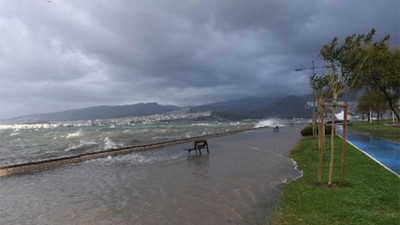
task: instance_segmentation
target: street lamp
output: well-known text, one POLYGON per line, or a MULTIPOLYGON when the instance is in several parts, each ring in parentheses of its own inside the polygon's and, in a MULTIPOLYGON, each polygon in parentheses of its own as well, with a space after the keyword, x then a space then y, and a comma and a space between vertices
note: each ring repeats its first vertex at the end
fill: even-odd
MULTIPOLYGON (((315 148, 316 144, 315 136, 316 134, 316 130, 315 126, 316 120, 316 105, 315 92, 315 88, 312 88, 313 92, 312 93, 312 123, 313 139, 313 148, 315 148)), ((314 78, 315 74, 315 69, 318 68, 326 68, 326 66, 315 67, 314 62, 313 60, 312 62, 312 67, 308 68, 296 68, 295 71, 300 71, 308 69, 312 69, 312 75, 314 78)))
MULTIPOLYGON (((312 69, 312 75, 315 75, 315 69, 320 68, 327 68, 330 66, 323 66, 315 67, 314 64, 314 60, 312 60, 312 67, 308 67, 296 68, 295 71, 301 71, 309 69, 312 69)), ((313 115, 315 112, 315 90, 313 89, 312 103, 313 107, 313 115)))

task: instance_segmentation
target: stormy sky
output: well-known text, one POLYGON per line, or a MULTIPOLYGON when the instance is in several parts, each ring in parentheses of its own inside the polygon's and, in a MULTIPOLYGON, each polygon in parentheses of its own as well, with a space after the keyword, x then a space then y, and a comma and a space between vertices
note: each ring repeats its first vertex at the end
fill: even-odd
POLYGON ((377 30, 377 39, 390 33, 392 45, 399 46, 400 8, 398 0, 315 0, 187 0, 183 1, 171 0, 90 0, 0 0, 0 119, 23 115, 99 105, 117 105, 144 102, 157 102, 161 104, 194 105, 249 96, 282 96, 292 94, 309 94, 308 81, 310 71, 294 72, 294 68, 310 66, 313 59, 320 65, 319 50, 335 36, 342 37, 354 33, 366 33, 374 26, 377 30))

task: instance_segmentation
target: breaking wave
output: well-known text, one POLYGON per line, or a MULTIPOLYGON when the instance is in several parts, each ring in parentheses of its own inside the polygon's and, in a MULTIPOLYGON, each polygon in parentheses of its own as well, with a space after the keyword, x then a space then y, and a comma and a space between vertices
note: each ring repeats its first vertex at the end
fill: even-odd
POLYGON ((82 133, 82 129, 79 129, 79 130, 73 133, 68 133, 66 137, 64 138, 68 139, 74 137, 82 136, 83 132, 82 133))
POLYGON ((254 127, 254 128, 265 127, 283 126, 284 126, 283 121, 282 121, 278 119, 271 118, 271 119, 262 120, 257 123, 254 127))
POLYGON ((15 129, 11 132, 13 133, 10 133, 10 136, 15 136, 20 134, 19 131, 19 129, 15 129))
POLYGON ((120 144, 118 144, 112 141, 109 137, 105 137, 103 140, 103 149, 105 150, 110 149, 114 149, 122 147, 124 147, 124 145, 120 144))
POLYGON ((89 147, 92 147, 96 145, 97 143, 93 141, 82 140, 77 144, 70 144, 64 151, 68 152, 68 151, 81 149, 89 147))

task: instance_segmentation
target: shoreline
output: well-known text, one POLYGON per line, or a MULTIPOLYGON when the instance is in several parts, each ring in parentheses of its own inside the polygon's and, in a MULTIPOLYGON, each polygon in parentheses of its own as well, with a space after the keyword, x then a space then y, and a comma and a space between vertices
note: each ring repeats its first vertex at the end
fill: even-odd
POLYGON ((295 146, 300 137, 301 126, 281 128, 277 134, 270 127, 209 139, 210 154, 197 155, 193 153, 189 156, 183 149, 193 146, 193 143, 187 143, 115 157, 109 157, 37 172, 30 174, 0 179, 4 198, 0 207, 5 209, 5 217, 0 220, 3 224, 29 221, 39 224, 99 224, 159 224, 165 221, 171 224, 217 225, 224 224, 262 224, 269 223, 274 209, 282 193, 282 185, 297 179, 301 173, 288 156, 288 152, 295 146), (48 205, 52 205, 51 209, 45 210, 48 205))
POLYGON ((73 156, 69 156, 24 163, 15 164, 11 165, 0 166, 0 177, 10 176, 18 174, 22 174, 31 173, 35 171, 54 168, 62 165, 78 163, 83 162, 88 160, 97 159, 122 155, 130 154, 130 153, 143 151, 181 144, 198 140, 210 138, 215 138, 253 130, 267 129, 272 127, 264 126, 266 127, 257 127, 237 130, 206 135, 197 136, 188 138, 184 138, 167 141, 156 143, 112 149, 109 149, 95 152, 85 153, 73 156))

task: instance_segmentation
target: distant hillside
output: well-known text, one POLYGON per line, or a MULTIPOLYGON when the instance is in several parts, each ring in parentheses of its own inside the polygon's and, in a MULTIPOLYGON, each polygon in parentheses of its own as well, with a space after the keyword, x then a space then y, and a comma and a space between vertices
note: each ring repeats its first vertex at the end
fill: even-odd
POLYGON ((25 120, 44 121, 58 121, 79 120, 102 119, 107 119, 124 117, 133 116, 141 116, 171 112, 171 111, 179 109, 179 107, 173 106, 163 106, 156 103, 140 103, 140 104, 117 106, 98 106, 86 108, 69 110, 64 111, 60 112, 41 114, 32 115, 26 116, 10 119, 11 120, 21 121, 25 120))
POLYGON ((241 114, 247 112, 251 111, 266 105, 272 102, 276 101, 281 98, 275 97, 254 97, 250 96, 252 97, 241 98, 243 99, 237 99, 220 102, 198 106, 192 106, 191 109, 192 112, 210 111, 219 113, 221 112, 241 114))
POLYGON ((269 97, 248 97, 241 99, 237 99, 198 106, 180 107, 169 105, 165 106, 154 103, 143 103, 131 105, 113 106, 100 106, 78 109, 68 110, 60 112, 32 115, 9 119, 3 122, 22 123, 60 121, 84 120, 105 119, 117 118, 133 116, 143 116, 166 113, 171 111, 190 108, 190 112, 198 112, 211 111, 213 116, 208 119, 238 120, 247 119, 259 119, 271 117, 288 118, 309 118, 312 109, 305 109, 306 102, 311 100, 311 95, 305 96, 269 97))
POLYGON ((253 112, 249 112, 249 117, 254 118, 266 118, 270 117, 289 118, 306 118, 310 117, 311 113, 311 109, 305 107, 307 101, 310 101, 310 96, 287 96, 287 97, 252 111, 253 112))

